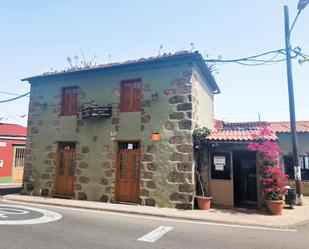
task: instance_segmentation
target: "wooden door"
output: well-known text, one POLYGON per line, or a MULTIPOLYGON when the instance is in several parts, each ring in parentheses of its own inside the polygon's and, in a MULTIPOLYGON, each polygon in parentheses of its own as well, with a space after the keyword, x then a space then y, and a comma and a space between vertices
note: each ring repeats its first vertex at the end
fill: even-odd
POLYGON ((125 202, 138 203, 139 196, 140 174, 140 153, 139 142, 120 142, 118 146, 117 160, 116 181, 116 197, 117 201, 121 202, 125 202))
POLYGON ((56 174, 55 195, 68 197, 72 197, 73 195, 74 174, 75 158, 75 143, 60 142, 58 145, 57 156, 56 174))

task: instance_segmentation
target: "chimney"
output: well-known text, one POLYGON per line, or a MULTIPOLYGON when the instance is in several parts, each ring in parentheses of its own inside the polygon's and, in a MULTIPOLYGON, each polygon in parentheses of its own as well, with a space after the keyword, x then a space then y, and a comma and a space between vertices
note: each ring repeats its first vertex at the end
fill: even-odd
POLYGON ((214 122, 214 128, 217 129, 222 129, 223 127, 223 122, 224 121, 220 120, 215 119, 214 122))

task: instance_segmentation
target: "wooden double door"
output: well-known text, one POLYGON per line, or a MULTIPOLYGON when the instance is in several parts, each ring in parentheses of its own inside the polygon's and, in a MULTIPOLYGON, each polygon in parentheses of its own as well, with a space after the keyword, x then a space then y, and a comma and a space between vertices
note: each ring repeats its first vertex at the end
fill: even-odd
POLYGON ((140 174, 140 142, 119 142, 118 145, 117 159, 116 178, 116 200, 119 202, 125 202, 138 203, 139 199, 140 174))
POLYGON ((74 175, 75 163, 76 150, 76 146, 74 142, 61 142, 57 144, 59 145, 58 146, 56 158, 56 170, 55 191, 55 195, 59 196, 68 197, 68 198, 73 196, 74 175))

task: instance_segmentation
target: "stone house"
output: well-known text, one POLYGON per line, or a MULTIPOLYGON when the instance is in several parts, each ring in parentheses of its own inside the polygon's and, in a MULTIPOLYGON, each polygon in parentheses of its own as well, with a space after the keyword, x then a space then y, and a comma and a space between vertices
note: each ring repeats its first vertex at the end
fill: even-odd
POLYGON ((109 202, 128 202, 160 207, 193 208, 195 187, 192 141, 191 135, 196 126, 212 128, 214 112, 213 102, 214 94, 221 92, 199 52, 182 52, 143 59, 101 65, 91 68, 74 68, 62 71, 48 73, 23 79, 31 84, 28 124, 27 152, 23 186, 23 193, 28 194, 50 196, 59 196, 76 199, 109 202))

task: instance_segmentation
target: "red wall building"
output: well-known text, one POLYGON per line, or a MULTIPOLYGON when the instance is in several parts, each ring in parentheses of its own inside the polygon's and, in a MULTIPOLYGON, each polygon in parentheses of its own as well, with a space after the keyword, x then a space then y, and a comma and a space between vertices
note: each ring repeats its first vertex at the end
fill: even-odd
POLYGON ((23 170, 23 165, 25 152, 26 136, 26 127, 21 126, 16 124, 12 124, 0 123, 0 183, 17 183, 21 182, 22 178, 23 170))

